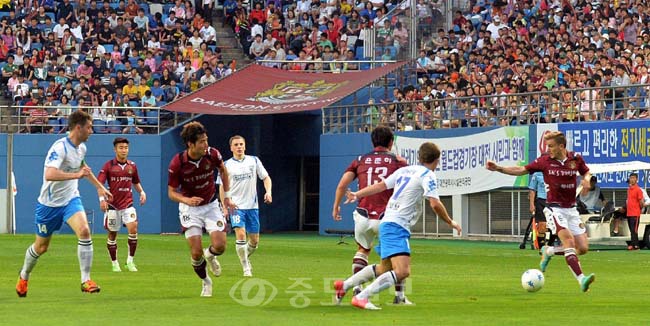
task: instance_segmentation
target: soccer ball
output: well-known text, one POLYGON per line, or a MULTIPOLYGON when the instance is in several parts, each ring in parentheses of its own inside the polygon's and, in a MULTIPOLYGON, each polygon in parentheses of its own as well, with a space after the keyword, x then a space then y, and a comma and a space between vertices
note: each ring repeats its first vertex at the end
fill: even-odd
POLYGON ((531 292, 535 292, 539 290, 543 287, 545 279, 543 274, 540 270, 534 269, 529 269, 522 274, 521 278, 521 282, 522 286, 526 291, 531 292))

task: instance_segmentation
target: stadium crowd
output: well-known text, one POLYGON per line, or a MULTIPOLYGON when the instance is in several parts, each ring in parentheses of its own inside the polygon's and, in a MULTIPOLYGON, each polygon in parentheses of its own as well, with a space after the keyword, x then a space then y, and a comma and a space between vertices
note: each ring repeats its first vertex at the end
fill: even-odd
POLYGON ((0 12, 0 63, 5 95, 22 108, 20 114, 26 116, 27 132, 57 132, 66 122, 66 117, 76 108, 87 110, 92 116, 98 132, 143 133, 149 126, 158 124, 158 111, 146 108, 162 105, 230 74, 233 69, 222 61, 220 51, 216 46, 216 31, 212 24, 214 8, 214 1, 196 1, 201 4, 198 8, 190 1, 161 4, 133 0, 114 2, 107 1, 27 0, 13 2, 9 11, 0 12), (150 11, 157 5, 157 12, 150 11))
MULTIPOLYGON (((417 0, 417 13, 419 30, 417 68, 418 83, 399 89, 367 110, 371 122, 389 122, 402 129, 420 129, 471 125, 478 126, 647 117, 646 87, 625 87, 647 83, 650 34, 650 8, 641 0, 587 0, 470 1, 470 11, 455 11, 452 30, 433 30, 434 21, 444 17, 441 0, 417 0), (518 93, 534 93, 525 98, 507 96, 518 93), (400 105, 402 101, 424 100, 416 104, 400 105), (602 90, 583 88, 621 86, 602 90), (452 98, 464 98, 458 101, 446 101, 452 98)), ((157 123, 158 113, 145 107, 159 106, 232 73, 234 65, 222 61, 213 17, 217 12, 214 0, 174 1, 161 3, 133 0, 121 1, 18 0, 8 12, 1 12, 0 62, 6 92, 17 104, 37 107, 45 104, 49 109, 23 109, 33 132, 45 131, 48 119, 62 122, 74 107, 98 106, 91 112, 95 121, 105 122, 115 132, 142 132, 137 124, 157 123)), ((223 6, 223 24, 231 26, 246 53, 253 59, 267 59, 264 65, 293 70, 326 70, 338 72, 365 68, 354 61, 362 59, 366 28, 375 28, 378 59, 404 59, 409 40, 407 4, 391 0, 252 0, 250 4, 237 0, 225 0, 218 5, 223 6), (296 60, 314 62, 280 63, 271 61, 296 60)))
MULTIPOLYGON (((648 83, 648 63, 650 35, 650 10, 643 1, 575 0, 471 1, 470 11, 455 11, 452 30, 432 30, 434 20, 444 16, 441 1, 417 0, 418 29, 424 37, 417 40, 419 47, 417 62, 418 84, 394 90, 390 97, 381 99, 386 105, 369 106, 367 113, 368 128, 382 122, 391 124, 400 129, 421 129, 472 125, 481 126, 553 122, 590 121, 648 117, 647 87, 634 86, 648 83), (418 100, 424 101, 403 106, 399 103, 418 100), (527 93, 524 97, 508 95, 527 93), (464 98, 457 101, 448 101, 454 98, 464 98)), ((356 2, 331 0, 277 1, 271 0, 266 3, 257 3, 249 15, 238 5, 226 3, 226 12, 234 29, 239 35, 245 52, 255 59, 315 61, 312 63, 285 63, 264 61, 264 65, 297 70, 322 70, 336 72, 362 68, 359 64, 338 61, 351 61, 363 59, 364 28, 375 28, 377 50, 375 58, 386 60, 401 59, 408 43, 407 16, 401 14, 408 9, 408 4, 385 1, 356 2)))

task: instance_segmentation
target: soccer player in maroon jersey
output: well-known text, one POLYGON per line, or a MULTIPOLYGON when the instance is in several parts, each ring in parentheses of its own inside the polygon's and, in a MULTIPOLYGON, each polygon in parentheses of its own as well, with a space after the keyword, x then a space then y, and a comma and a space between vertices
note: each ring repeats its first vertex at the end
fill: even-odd
POLYGON ((591 174, 583 158, 579 154, 567 151, 566 146, 566 137, 561 131, 547 133, 544 138, 549 152, 541 156, 531 163, 525 166, 516 166, 504 167, 488 160, 486 169, 516 176, 542 171, 547 191, 547 206, 544 210, 547 221, 547 225, 560 239, 562 243, 561 247, 546 246, 542 247, 542 257, 539 268, 544 272, 553 255, 564 255, 566 262, 580 285, 582 291, 586 293, 595 279, 595 274, 584 275, 579 262, 578 255, 586 254, 588 250, 588 241, 585 227, 576 208, 577 178, 578 173, 582 176, 581 186, 586 187, 591 178, 591 174))
POLYGON ((142 207, 146 202, 146 195, 141 184, 136 164, 132 161, 127 159, 129 151, 129 142, 126 138, 118 137, 113 140, 114 150, 116 154, 115 158, 108 161, 104 164, 98 175, 98 180, 103 184, 107 181, 114 198, 110 203, 100 198, 100 208, 105 212, 104 219, 104 227, 108 232, 107 246, 112 263, 112 272, 122 272, 117 259, 117 244, 116 240, 117 234, 123 224, 126 226, 128 233, 128 242, 129 252, 127 257, 126 266, 129 271, 136 272, 137 268, 133 260, 137 246, 137 228, 138 224, 136 211, 133 205, 133 197, 132 190, 133 186, 139 194, 139 202, 142 207))
POLYGON ((195 272, 202 280, 202 289, 201 296, 212 297, 212 281, 206 272, 206 264, 215 276, 219 276, 222 271, 216 257, 222 254, 226 247, 226 222, 219 205, 215 182, 215 168, 219 171, 222 178, 224 193, 224 205, 229 209, 236 209, 236 205, 231 201, 230 184, 227 171, 220 153, 217 149, 209 147, 207 132, 203 125, 198 122, 190 122, 184 126, 180 136, 188 148, 174 156, 169 165, 168 190, 168 195, 171 200, 179 203, 179 218, 186 238, 190 247, 192 264, 195 272), (202 244, 202 238, 203 228, 207 231, 210 237, 211 245, 203 251, 202 244))
MULTIPOLYGON (((390 152, 393 144, 394 135, 391 129, 385 126, 378 126, 371 132, 371 139, 374 147, 373 151, 355 158, 346 170, 340 180, 336 190, 332 214, 335 221, 341 221, 340 208, 340 203, 350 183, 356 178, 358 179, 359 190, 380 182, 401 167, 407 166, 405 160, 390 152)), ((355 240, 358 245, 358 249, 353 258, 352 273, 355 274, 368 265, 368 258, 374 238, 378 235, 378 227, 389 199, 392 194, 392 188, 377 194, 362 198, 353 214, 355 225, 355 240)), ((404 284, 400 283, 395 285, 396 295, 394 303, 399 304, 412 304, 405 296, 403 289, 404 284)), ((361 291, 360 286, 354 289, 355 294, 361 291)))

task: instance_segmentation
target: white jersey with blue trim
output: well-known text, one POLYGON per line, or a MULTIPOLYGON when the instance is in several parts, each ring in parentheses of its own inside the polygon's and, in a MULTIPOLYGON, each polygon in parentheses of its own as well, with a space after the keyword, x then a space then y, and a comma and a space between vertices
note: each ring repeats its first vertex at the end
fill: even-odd
POLYGON ((86 147, 83 143, 76 147, 67 136, 56 141, 50 148, 45 159, 43 177, 43 182, 38 200, 40 204, 50 207, 61 207, 66 205, 73 199, 80 196, 78 188, 78 179, 74 179, 62 181, 47 181, 45 178, 45 171, 48 167, 52 167, 68 173, 74 173, 80 170, 84 160, 86 152, 86 147))
POLYGON ((381 223, 392 222, 396 223, 400 225, 410 232, 410 227, 418 221, 419 217, 416 212, 417 210, 417 205, 421 205, 422 196, 439 199, 437 180, 434 172, 423 166, 419 165, 400 168, 387 178, 384 181, 388 189, 393 189, 393 194, 389 200, 384 216, 381 223))
POLYGON ((257 179, 263 180, 268 177, 268 173, 259 159, 255 156, 245 155, 242 160, 237 160, 233 157, 225 162, 229 177, 230 185, 230 191, 232 195, 231 200, 237 205, 238 209, 258 209, 257 183, 257 179))

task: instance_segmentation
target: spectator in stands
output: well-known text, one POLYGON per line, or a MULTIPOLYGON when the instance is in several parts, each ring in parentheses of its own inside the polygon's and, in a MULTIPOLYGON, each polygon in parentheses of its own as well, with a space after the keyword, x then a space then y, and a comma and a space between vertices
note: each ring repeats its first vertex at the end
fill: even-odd
POLYGON ((141 128, 136 125, 136 118, 134 112, 130 107, 126 111, 126 127, 123 128, 122 133, 132 133, 143 134, 144 132, 141 128))
MULTIPOLYGON (((31 133, 48 133, 52 131, 48 124, 48 113, 43 107, 39 106, 39 107, 34 108, 29 111, 29 117, 26 119, 28 131, 31 133)), ((38 105, 38 99, 34 99, 29 103, 32 105, 38 105)))

